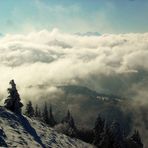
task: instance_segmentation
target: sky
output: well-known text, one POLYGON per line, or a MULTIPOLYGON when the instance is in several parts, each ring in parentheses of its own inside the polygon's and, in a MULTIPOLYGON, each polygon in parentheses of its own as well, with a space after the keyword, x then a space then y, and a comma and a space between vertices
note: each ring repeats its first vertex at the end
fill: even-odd
POLYGON ((148 0, 0 0, 0 33, 4 34, 9 33, 24 33, 32 31, 37 31, 45 29, 48 30, 52 30, 53 28, 57 28, 65 32, 75 33, 78 32, 86 32, 91 31, 89 32, 110 33, 131 33, 129 32, 139 33, 148 32, 148 0))
MULTIPOLYGON (((148 0, 0 0, 0 83, 0 104, 3 104, 4 99, 7 97, 7 89, 9 86, 9 80, 14 79, 23 102, 30 100, 45 102, 40 98, 43 98, 47 101, 51 99, 60 99, 64 98, 64 92, 56 86, 67 85, 78 85, 85 86, 100 93, 111 94, 128 98, 134 99, 133 105, 142 107, 148 105, 148 57, 148 0), (97 32, 101 34, 100 36, 84 36, 85 32, 97 32)), ((77 106, 84 101, 82 101, 77 98, 77 106)), ((140 123, 144 127, 141 119, 140 123)))

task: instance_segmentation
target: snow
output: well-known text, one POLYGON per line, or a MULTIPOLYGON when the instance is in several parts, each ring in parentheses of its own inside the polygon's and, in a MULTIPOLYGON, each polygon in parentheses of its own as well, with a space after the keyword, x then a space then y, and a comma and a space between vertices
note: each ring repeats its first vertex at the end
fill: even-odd
POLYGON ((94 146, 81 141, 77 139, 71 138, 65 135, 57 133, 55 130, 49 127, 45 124, 37 120, 31 119, 25 116, 20 115, 16 115, 13 113, 7 110, 3 107, 0 107, 0 145, 3 144, 2 146, 27 148, 35 148, 39 147, 46 148, 94 148, 94 146))

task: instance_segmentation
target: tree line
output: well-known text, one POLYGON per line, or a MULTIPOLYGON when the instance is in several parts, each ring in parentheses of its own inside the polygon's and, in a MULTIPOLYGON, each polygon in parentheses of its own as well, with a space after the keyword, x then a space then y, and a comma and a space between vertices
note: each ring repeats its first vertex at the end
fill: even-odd
MULTIPOLYGON (((143 148, 143 144, 139 133, 136 129, 131 135, 127 136, 125 136, 124 132, 121 128, 119 123, 117 121, 113 121, 110 125, 104 118, 99 115, 98 116, 95 123, 94 128, 90 129, 87 129, 83 127, 81 128, 77 127, 75 123, 74 119, 69 110, 68 109, 67 113, 63 119, 59 122, 56 121, 52 110, 52 105, 48 106, 46 101, 42 110, 36 105, 34 108, 31 101, 29 101, 26 105, 25 112, 24 114, 30 118, 35 118, 55 129, 57 132, 62 133, 73 138, 76 138, 91 144, 93 144, 98 148, 143 148)), ((10 88, 8 88, 8 96, 4 103, 6 108, 16 114, 22 115, 22 109, 23 105, 21 102, 20 96, 16 88, 16 85, 13 79, 10 82, 10 88)))

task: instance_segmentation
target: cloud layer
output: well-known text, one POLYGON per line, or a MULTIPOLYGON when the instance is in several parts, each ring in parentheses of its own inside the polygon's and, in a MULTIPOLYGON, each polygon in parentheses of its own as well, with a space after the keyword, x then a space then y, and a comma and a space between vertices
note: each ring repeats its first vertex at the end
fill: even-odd
POLYGON ((7 35, 0 39, 0 71, 1 75, 0 80, 0 89, 2 97, 6 95, 6 88, 8 87, 8 83, 10 79, 14 78, 18 86, 20 91, 24 98, 31 97, 35 99, 38 94, 46 93, 50 92, 53 87, 57 85, 76 84, 86 86, 101 92, 109 93, 126 96, 127 97, 133 97, 143 94, 147 97, 147 91, 148 85, 147 81, 148 75, 148 33, 140 34, 121 34, 117 35, 111 34, 106 34, 99 36, 83 36, 68 34, 61 32, 57 29, 55 29, 51 32, 44 30, 39 32, 35 32, 25 35, 7 35), (39 85, 44 85, 48 86, 42 93, 38 87, 28 87, 31 86, 36 86, 39 85))
MULTIPOLYGON (((124 97, 133 99, 135 101, 130 101, 129 105, 125 105, 127 109, 135 110, 134 115, 135 124, 140 130, 142 134, 147 129, 144 127, 143 116, 145 120, 146 112, 142 109, 147 108, 148 102, 148 80, 148 33, 140 34, 106 34, 98 36, 82 36, 74 34, 68 34, 61 32, 57 29, 55 29, 51 32, 44 30, 39 32, 35 32, 25 35, 14 35, 10 34, 0 38, 0 96, 2 101, 7 95, 6 89, 8 88, 8 83, 11 79, 15 79, 19 92, 24 103, 27 100, 45 102, 43 101, 49 99, 61 102, 56 99, 62 99, 60 109, 64 106, 62 102, 65 96, 64 92, 56 86, 63 85, 79 85, 86 86, 99 92, 104 93, 117 95, 124 97)), ((80 116, 86 106, 83 105, 83 101, 88 99, 81 96, 69 96, 74 103, 68 106, 75 112, 80 111, 80 116)), ((95 108, 91 108, 87 115, 89 119, 95 115, 91 112, 95 108)), ((83 121, 88 120, 83 113, 83 121)), ((147 135, 143 135, 146 140, 147 135)))

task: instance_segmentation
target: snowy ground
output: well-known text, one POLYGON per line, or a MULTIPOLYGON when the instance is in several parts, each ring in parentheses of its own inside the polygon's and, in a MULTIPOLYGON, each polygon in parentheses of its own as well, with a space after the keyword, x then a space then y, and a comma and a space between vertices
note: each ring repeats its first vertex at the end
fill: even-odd
POLYGON ((59 134, 56 132, 51 128, 44 124, 36 120, 33 120, 28 118, 24 116, 17 116, 11 112, 8 111, 2 107, 0 107, 0 146, 16 147, 23 148, 35 148, 39 147, 48 148, 93 148, 95 147, 79 140, 71 138, 62 134, 59 134))

